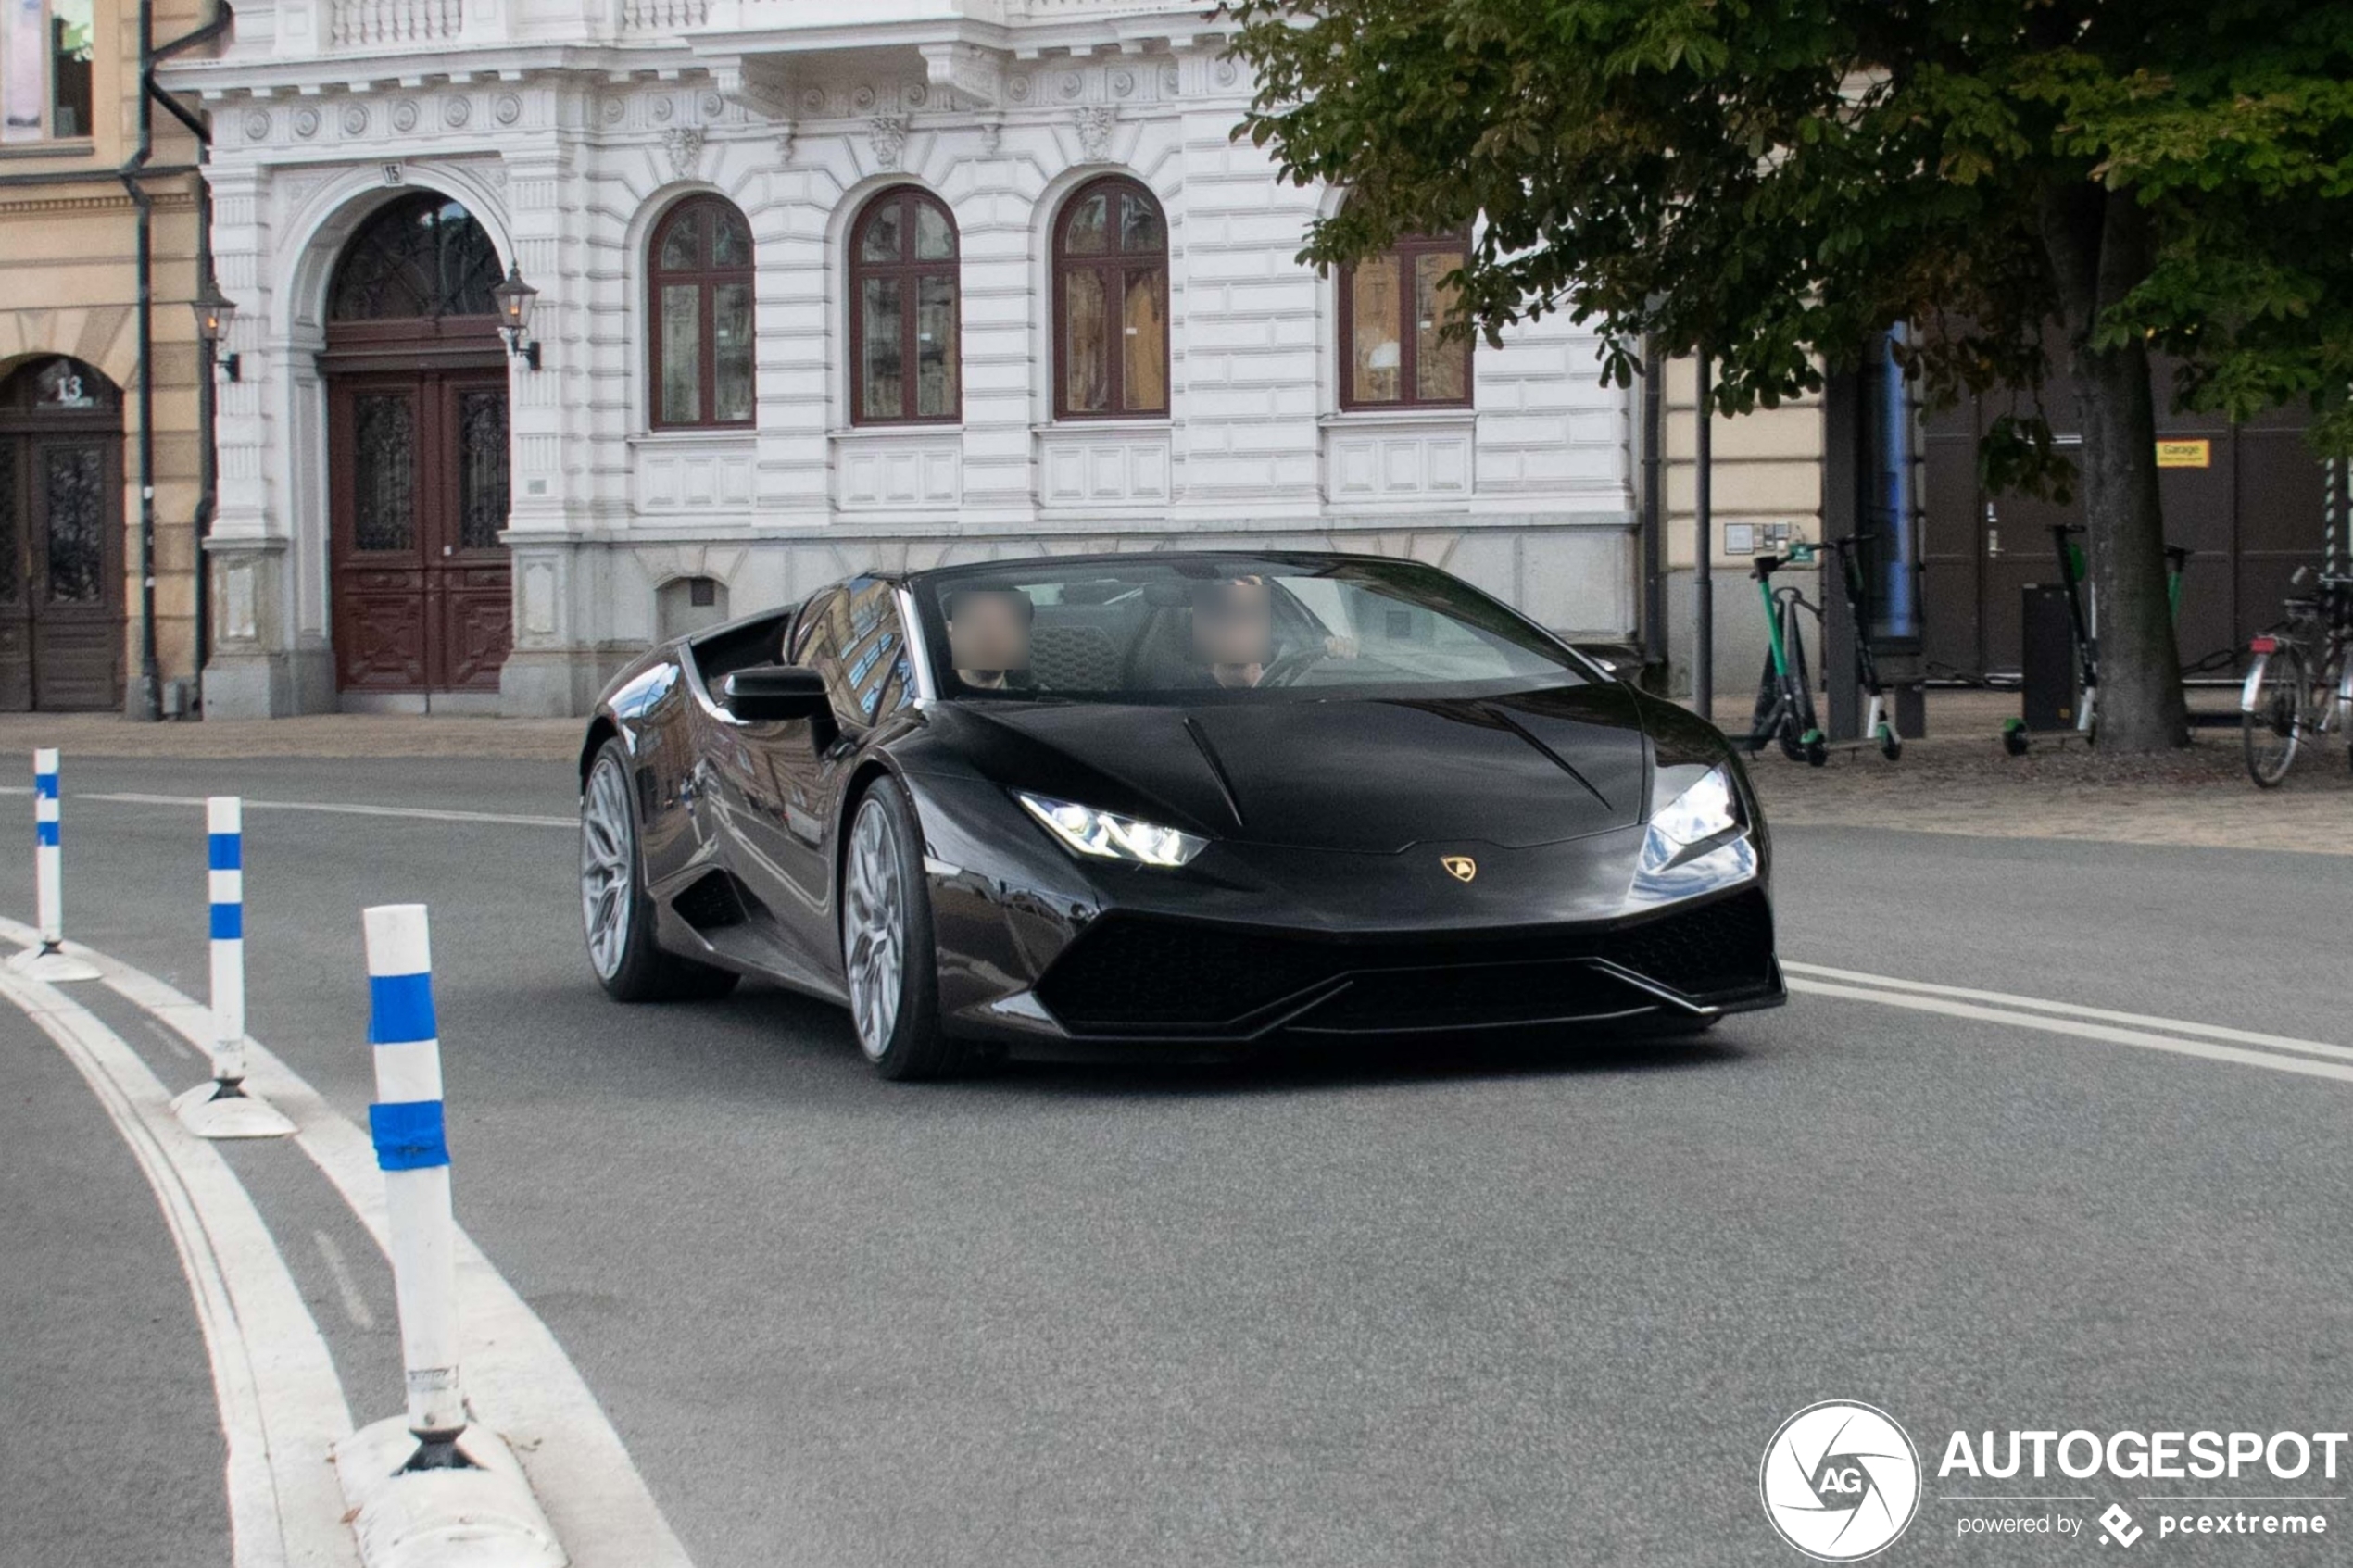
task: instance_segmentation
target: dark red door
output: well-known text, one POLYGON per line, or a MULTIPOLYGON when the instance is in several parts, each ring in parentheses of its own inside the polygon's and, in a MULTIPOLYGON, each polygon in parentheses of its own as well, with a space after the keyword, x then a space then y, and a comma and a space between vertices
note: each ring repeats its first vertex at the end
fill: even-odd
POLYGON ((341 689, 356 692, 493 691, 511 640, 511 578, 507 552, 497 537, 506 525, 509 496, 508 379, 504 368, 379 371, 336 376, 330 394, 334 645, 341 689))
POLYGON ((121 703, 124 648, 123 495, 119 393, 94 368, 61 358, 31 362, 0 383, 0 709, 110 709, 121 703))

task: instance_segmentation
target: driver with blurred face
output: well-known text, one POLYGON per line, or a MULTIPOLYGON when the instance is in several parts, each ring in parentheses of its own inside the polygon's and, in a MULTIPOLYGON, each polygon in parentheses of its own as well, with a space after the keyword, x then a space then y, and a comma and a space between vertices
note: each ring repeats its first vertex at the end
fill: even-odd
POLYGON ((950 596, 943 608, 950 639, 951 659, 959 680, 967 686, 984 690, 1007 690, 1012 673, 1027 671, 1030 661, 1030 627, 1036 608, 1026 594, 1009 585, 988 584, 958 589, 950 596))
POLYGON ((1253 688, 1259 685, 1273 657, 1273 607, 1271 592, 1264 577, 1250 575, 1202 586, 1196 597, 1191 615, 1193 656, 1214 685, 1226 688, 1253 688))

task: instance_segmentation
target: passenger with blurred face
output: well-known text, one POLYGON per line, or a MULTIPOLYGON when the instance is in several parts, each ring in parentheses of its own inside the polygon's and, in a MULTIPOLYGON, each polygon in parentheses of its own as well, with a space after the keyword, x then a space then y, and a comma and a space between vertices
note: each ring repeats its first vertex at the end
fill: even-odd
POLYGON ((985 690, 1006 690, 1011 673, 1027 671, 1030 661, 1030 627, 1036 608, 1027 595, 1011 586, 986 585, 957 589, 942 607, 949 632, 951 658, 959 680, 968 686, 985 690))
POLYGON ((1227 688, 1252 688, 1259 684, 1273 656, 1273 606, 1271 591, 1264 578, 1252 575, 1205 585, 1196 594, 1191 618, 1194 659, 1206 670, 1211 684, 1227 688))

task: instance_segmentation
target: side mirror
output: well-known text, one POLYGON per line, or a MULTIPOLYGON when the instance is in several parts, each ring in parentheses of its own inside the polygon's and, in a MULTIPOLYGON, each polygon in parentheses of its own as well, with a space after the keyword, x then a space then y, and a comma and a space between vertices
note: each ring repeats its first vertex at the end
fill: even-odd
POLYGON ((800 667, 772 665, 742 669, 724 677, 720 696, 724 707, 736 718, 749 721, 777 721, 813 718, 830 711, 824 679, 817 671, 800 667))

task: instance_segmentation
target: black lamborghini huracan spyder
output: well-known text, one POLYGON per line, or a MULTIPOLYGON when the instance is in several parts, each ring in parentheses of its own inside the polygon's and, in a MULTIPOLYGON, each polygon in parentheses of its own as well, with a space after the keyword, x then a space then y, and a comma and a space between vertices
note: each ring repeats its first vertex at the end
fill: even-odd
POLYGON ((1722 734, 1675 705, 1640 693, 1509 608, 1441 571, 1406 560, 1278 552, 1075 557, 858 576, 786 608, 658 646, 622 672, 598 704, 582 751, 582 899, 591 965, 622 1001, 722 994, 749 972, 849 1005, 862 1047, 886 1077, 929 1077, 1019 1043, 1234 1046, 1279 1035, 1337 1037, 1546 1025, 1683 1030, 1784 999, 1768 896, 1768 840, 1747 780, 1722 734))

